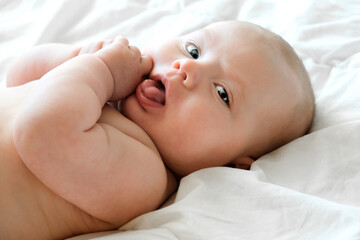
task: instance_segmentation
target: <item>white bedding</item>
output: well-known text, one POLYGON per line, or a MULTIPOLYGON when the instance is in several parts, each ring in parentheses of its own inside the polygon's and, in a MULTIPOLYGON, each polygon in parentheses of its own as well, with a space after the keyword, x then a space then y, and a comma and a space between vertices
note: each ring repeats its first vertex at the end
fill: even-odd
POLYGON ((81 43, 122 35, 128 37, 131 43, 141 47, 164 38, 177 36, 216 21, 234 19, 250 21, 268 28, 283 36, 295 49, 303 60, 310 74, 316 97, 316 114, 311 133, 257 160, 249 171, 227 168, 213 168, 201 170, 182 179, 178 192, 161 209, 136 218, 117 231, 79 236, 73 239, 204 239, 360 239, 360 1, 355 0, 333 1, 317 0, 279 1, 263 0, 136 0, 106 1, 84 0, 50 1, 30 0, 24 1, 0 0, 0 85, 4 85, 4 74, 9 62, 23 51, 35 45, 48 42, 81 43))

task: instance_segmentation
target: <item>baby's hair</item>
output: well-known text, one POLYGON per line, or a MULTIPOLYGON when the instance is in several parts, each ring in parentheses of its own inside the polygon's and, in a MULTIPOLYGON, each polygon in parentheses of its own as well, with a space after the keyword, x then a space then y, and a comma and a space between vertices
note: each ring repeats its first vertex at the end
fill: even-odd
POLYGON ((288 122, 279 124, 275 127, 278 131, 268 144, 256 155, 259 157, 274 150, 279 147, 284 145, 295 139, 307 134, 310 130, 314 117, 315 112, 314 95, 309 75, 303 63, 291 45, 280 36, 264 28, 260 27, 263 31, 263 35, 261 41, 280 54, 280 56, 283 60, 284 64, 295 74, 291 74, 300 86, 301 92, 300 98, 289 114, 288 122))
POLYGON ((303 97, 302 102, 297 110, 302 112, 300 114, 306 114, 302 119, 303 123, 301 124, 302 128, 299 129, 300 134, 304 134, 308 133, 311 127, 314 116, 315 111, 314 100, 314 95, 313 90, 311 85, 311 81, 307 71, 303 63, 297 54, 291 46, 283 39, 279 35, 275 35, 279 38, 278 42, 280 50, 286 61, 290 67, 295 73, 298 77, 298 80, 302 89, 303 97))

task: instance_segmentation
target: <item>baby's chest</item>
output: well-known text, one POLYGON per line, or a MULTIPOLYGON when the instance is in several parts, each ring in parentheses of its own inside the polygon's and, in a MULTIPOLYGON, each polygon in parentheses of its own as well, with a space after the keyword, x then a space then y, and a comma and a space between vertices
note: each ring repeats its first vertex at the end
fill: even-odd
POLYGON ((103 109, 101 116, 98 121, 98 123, 108 124, 114 128, 114 131, 118 131, 120 135, 121 134, 124 134, 140 142, 155 152, 158 153, 158 152, 155 145, 151 139, 145 131, 136 124, 124 116, 119 112, 113 108, 109 106, 105 106, 103 109))
POLYGON ((0 209, 1 214, 0 218, 0 225, 4 227, 8 227, 11 229, 12 225, 4 226, 1 223, 7 223, 9 219, 15 219, 18 225, 24 228, 26 224, 26 221, 35 221, 35 220, 41 212, 39 209, 39 193, 43 188, 36 178, 25 165, 18 154, 13 144, 9 134, 5 134, 1 131, 0 148, 0 196, 1 194, 0 209))

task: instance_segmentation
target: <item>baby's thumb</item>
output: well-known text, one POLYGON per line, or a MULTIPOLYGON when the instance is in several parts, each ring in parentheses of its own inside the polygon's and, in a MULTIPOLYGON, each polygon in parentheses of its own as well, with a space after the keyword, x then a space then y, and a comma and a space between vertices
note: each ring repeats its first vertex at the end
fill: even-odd
POLYGON ((142 55, 140 61, 140 68, 142 69, 140 69, 142 76, 148 75, 151 71, 153 67, 153 62, 152 58, 148 55, 142 55))

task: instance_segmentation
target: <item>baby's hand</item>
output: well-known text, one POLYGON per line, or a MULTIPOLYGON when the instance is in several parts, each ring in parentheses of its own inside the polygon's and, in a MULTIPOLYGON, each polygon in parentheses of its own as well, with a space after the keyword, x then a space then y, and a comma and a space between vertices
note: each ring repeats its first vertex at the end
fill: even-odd
POLYGON ((91 42, 81 48, 78 54, 78 55, 87 54, 93 54, 105 47, 113 43, 114 40, 112 39, 108 39, 106 40, 101 40, 93 42, 91 42))
POLYGON ((89 53, 93 53, 99 57, 108 67, 112 75, 114 83, 114 90, 112 96, 109 100, 112 101, 116 101, 124 98, 131 94, 142 80, 144 76, 150 73, 153 64, 151 59, 148 55, 142 56, 138 48, 134 46, 129 46, 129 43, 127 39, 122 37, 117 37, 116 39, 103 41, 91 44, 87 47, 82 49, 79 54, 89 53))

